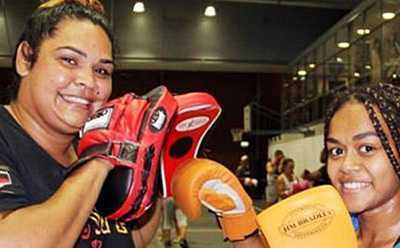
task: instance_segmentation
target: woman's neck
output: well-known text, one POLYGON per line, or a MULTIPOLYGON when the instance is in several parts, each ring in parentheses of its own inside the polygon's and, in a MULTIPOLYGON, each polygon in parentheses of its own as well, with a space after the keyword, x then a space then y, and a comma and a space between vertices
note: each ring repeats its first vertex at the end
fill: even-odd
POLYGON ((369 244, 365 247, 384 247, 376 244, 394 243, 400 236, 400 189, 394 197, 383 205, 377 208, 370 210, 366 211, 359 215, 360 226, 359 235, 359 240, 364 244, 369 244))
POLYGON ((72 142, 74 138, 74 134, 67 134, 59 132, 46 126, 45 123, 39 120, 32 115, 22 106, 16 103, 12 103, 9 105, 5 106, 6 108, 20 126, 47 152, 56 160, 64 166, 66 167, 70 164, 76 159, 76 155, 73 147, 72 142))

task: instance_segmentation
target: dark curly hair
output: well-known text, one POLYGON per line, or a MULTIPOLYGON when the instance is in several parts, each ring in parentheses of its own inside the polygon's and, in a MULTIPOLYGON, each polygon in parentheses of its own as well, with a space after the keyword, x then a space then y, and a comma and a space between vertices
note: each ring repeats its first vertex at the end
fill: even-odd
POLYGON ((353 101, 361 103, 367 111, 370 119, 378 136, 386 154, 399 178, 400 178, 400 164, 392 148, 389 143, 389 138, 394 141, 397 154, 399 154, 400 146, 400 134, 399 130, 400 126, 400 88, 391 84, 383 83, 379 83, 366 87, 350 87, 334 92, 334 98, 329 107, 326 117, 324 133, 324 150, 327 151, 327 140, 331 120, 335 113, 346 103, 350 101, 353 101), (389 133, 384 133, 382 126, 386 125, 390 131, 389 133), (376 108, 383 119, 383 124, 378 118, 376 108))
POLYGON ((294 164, 294 160, 291 158, 286 158, 282 161, 281 166, 282 164, 281 172, 285 172, 284 171, 289 164, 292 163, 294 164))

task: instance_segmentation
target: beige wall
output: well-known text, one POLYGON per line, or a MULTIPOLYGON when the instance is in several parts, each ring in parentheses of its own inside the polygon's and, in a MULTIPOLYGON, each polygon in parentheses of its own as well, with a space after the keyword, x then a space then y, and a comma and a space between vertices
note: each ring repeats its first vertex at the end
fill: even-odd
POLYGON ((311 171, 318 169, 321 165, 320 161, 320 153, 323 147, 323 124, 319 124, 309 127, 315 131, 315 136, 305 137, 300 133, 284 133, 278 138, 270 141, 268 149, 269 157, 272 158, 275 151, 279 149, 283 151, 286 157, 294 159, 296 167, 295 168, 295 172, 297 176, 301 176, 304 169, 307 169, 311 171))

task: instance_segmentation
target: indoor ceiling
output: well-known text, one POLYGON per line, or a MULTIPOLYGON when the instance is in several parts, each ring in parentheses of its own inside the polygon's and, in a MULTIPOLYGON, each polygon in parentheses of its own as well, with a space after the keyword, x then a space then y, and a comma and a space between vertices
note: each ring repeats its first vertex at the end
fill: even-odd
MULTIPOLYGON (((285 71, 289 62, 359 3, 359 0, 327 0, 321 1, 303 0, 292 1, 254 0, 215 0, 211 1, 197 0, 145 0, 146 12, 138 15, 131 12, 135 0, 102 0, 112 19, 117 45, 117 66, 122 69, 150 69, 181 70, 281 72, 285 71), (204 7, 206 3, 213 3, 217 9, 217 17, 209 19, 203 16, 204 7)), ((9 68, 14 46, 23 27, 24 20, 39 2, 30 0, 0 0, 0 66, 9 68)))

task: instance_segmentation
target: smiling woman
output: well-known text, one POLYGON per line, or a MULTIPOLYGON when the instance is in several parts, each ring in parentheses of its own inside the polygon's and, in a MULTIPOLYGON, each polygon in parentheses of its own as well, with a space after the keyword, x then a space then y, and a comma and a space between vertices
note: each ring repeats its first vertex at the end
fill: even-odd
POLYGON ((399 131, 400 109, 400 89, 394 86, 386 84, 380 84, 375 86, 347 90, 338 93, 331 106, 325 128, 325 148, 328 153, 327 163, 329 176, 333 184, 342 197, 349 211, 353 214, 358 233, 359 247, 396 247, 400 234, 400 177, 399 156, 400 139, 399 131))
MULTIPOLYGON (((17 96, 23 100, 20 105, 11 104, 12 113, 25 109, 34 107, 34 111, 30 111, 33 119, 49 133, 53 135, 61 129, 68 133, 76 133, 91 113, 107 100, 111 92, 112 52, 111 44, 103 30, 89 21, 84 21, 71 18, 67 18, 58 24, 54 36, 45 39, 41 46, 40 51, 33 67, 25 55, 32 54, 32 50, 27 42, 22 42, 18 49, 16 63, 17 72, 22 76, 21 85, 17 96), (91 37, 91 39, 76 39, 76 32, 78 28, 82 37, 91 37)), ((25 119, 19 119, 17 114, 17 120, 21 123, 25 119)), ((36 131, 30 135, 41 135, 36 131)))
MULTIPOLYGON (((0 185, 0 247, 22 247, 28 245, 32 247, 133 247, 136 240, 141 246, 152 237, 154 228, 144 231, 142 237, 140 228, 134 230, 125 221, 109 220, 93 209, 108 173, 114 167, 108 160, 97 158, 93 159, 71 172, 71 164, 78 159, 73 142, 77 133, 91 114, 107 101, 111 93, 113 66, 113 45, 111 33, 101 5, 98 1, 70 0, 51 0, 40 6, 29 18, 16 47, 13 62, 16 79, 10 104, 5 106, 0 106, 0 173, 6 176, 7 184, 0 185)), ((157 214, 156 219, 147 223, 157 223, 157 214)))

